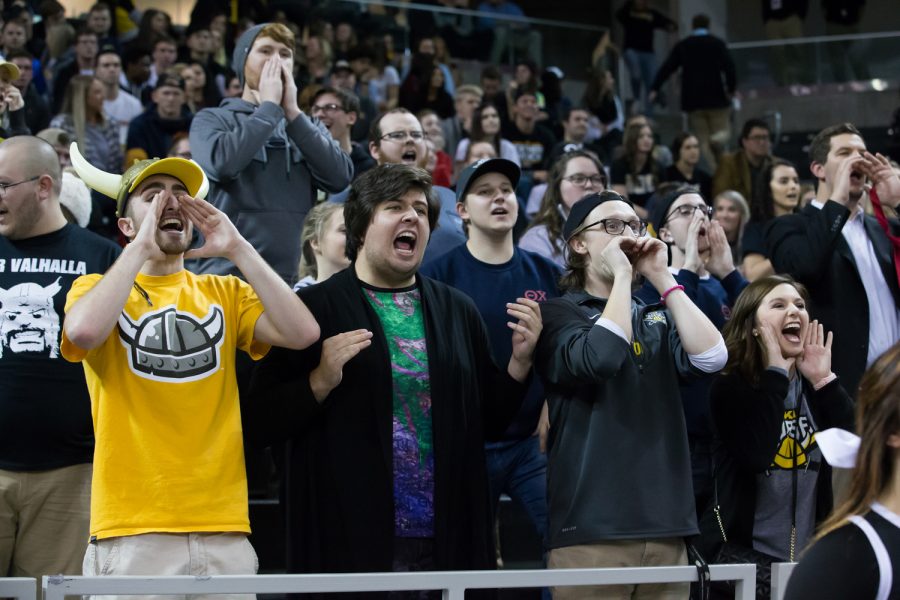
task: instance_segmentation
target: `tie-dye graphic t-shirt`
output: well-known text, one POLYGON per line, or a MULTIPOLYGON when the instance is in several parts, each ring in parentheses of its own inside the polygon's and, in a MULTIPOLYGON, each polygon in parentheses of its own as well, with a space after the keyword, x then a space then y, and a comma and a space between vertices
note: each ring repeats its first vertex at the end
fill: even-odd
POLYGON ((395 507, 395 535, 399 537, 434 537, 434 463, 430 384, 425 339, 425 332, 420 293, 418 289, 383 291, 365 287, 366 296, 380 320, 389 347, 393 382, 393 483, 395 507))

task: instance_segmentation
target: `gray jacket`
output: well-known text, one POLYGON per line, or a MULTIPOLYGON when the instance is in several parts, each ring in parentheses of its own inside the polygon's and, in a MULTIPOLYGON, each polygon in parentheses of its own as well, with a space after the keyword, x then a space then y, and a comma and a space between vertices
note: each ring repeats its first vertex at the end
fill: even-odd
MULTIPOLYGON (((241 233, 287 283, 295 281, 300 252, 300 235, 303 222, 316 197, 316 188, 337 192, 347 187, 354 175, 351 161, 322 125, 303 114, 287 124, 283 108, 269 101, 257 106, 238 97, 222 100, 220 107, 203 109, 194 117, 190 132, 190 141, 193 158, 205 171, 210 181, 209 201, 229 216, 241 233)), ((196 273, 239 274, 235 266, 224 258, 193 260, 190 268, 196 273)))

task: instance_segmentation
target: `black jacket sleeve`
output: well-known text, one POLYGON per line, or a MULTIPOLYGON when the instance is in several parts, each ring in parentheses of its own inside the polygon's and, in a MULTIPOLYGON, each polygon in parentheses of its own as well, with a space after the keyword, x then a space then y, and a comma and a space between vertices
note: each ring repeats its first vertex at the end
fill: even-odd
POLYGON ((766 229, 766 243, 769 257, 776 272, 790 274, 802 282, 813 281, 822 277, 830 262, 830 256, 842 234, 842 229, 851 212, 843 205, 829 200, 820 210, 809 206, 800 214, 781 217, 771 220, 766 229))
POLYGON ((605 327, 588 322, 580 313, 578 306, 565 299, 555 299, 542 304, 543 329, 535 353, 535 364, 539 373, 548 383, 567 386, 601 382, 616 375, 628 356, 630 346, 626 341, 605 327))
POLYGON ((679 42, 671 51, 657 72, 651 87, 651 91, 658 91, 669 77, 675 73, 681 66, 681 42, 679 42))

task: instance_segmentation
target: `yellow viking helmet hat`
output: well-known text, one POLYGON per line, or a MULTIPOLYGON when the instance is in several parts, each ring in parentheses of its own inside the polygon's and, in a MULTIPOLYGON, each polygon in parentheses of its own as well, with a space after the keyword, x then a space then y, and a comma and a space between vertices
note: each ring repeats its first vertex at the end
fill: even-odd
POLYGON ((73 142, 70 147, 70 155, 73 166, 81 179, 91 188, 115 200, 117 204, 116 216, 122 217, 128 196, 148 177, 159 174, 173 176, 185 185, 189 194, 196 198, 205 198, 209 189, 209 182, 203 170, 195 161, 174 157, 161 159, 156 158, 137 161, 121 175, 107 173, 92 165, 83 157, 78 148, 77 143, 73 142))

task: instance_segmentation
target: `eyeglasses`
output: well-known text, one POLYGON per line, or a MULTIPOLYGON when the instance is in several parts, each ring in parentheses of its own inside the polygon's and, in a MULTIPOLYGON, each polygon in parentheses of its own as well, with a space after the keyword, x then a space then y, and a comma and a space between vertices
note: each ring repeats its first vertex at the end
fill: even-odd
POLYGON ((582 228, 581 232, 585 231, 597 225, 602 225, 607 234, 614 235, 623 235, 626 225, 630 228, 631 232, 637 237, 643 237, 647 231, 647 223, 642 219, 637 219, 629 221, 613 218, 608 218, 597 221, 582 228))
POLYGON ((398 143, 404 143, 408 138, 413 140, 414 142, 418 142, 424 140, 426 136, 422 131, 395 131, 384 135, 379 139, 386 141, 390 141, 398 143))
POLYGON ((40 178, 40 175, 37 175, 30 178, 21 181, 10 183, 0 183, 0 197, 5 197, 8 189, 12 187, 17 186, 21 184, 31 182, 36 180, 40 178))
POLYGON ((588 180, 595 187, 601 188, 606 186, 606 178, 601 175, 588 176, 581 174, 576 174, 562 178, 578 187, 586 187, 588 180))
POLYGON ((338 111, 345 112, 343 107, 341 105, 330 103, 331 104, 318 105, 314 105, 310 107, 310 114, 315 115, 319 113, 330 114, 338 111))
POLYGON ((690 205, 686 204, 678 207, 673 210, 667 215, 663 221, 663 225, 670 220, 673 216, 686 217, 692 217, 695 211, 700 211, 709 218, 712 218, 715 212, 715 208, 706 204, 700 205, 690 205))

